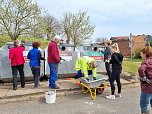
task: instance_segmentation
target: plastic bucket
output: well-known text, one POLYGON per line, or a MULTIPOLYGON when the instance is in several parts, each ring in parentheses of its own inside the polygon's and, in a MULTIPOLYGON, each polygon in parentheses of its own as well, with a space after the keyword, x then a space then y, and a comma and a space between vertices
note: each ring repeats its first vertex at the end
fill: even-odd
POLYGON ((45 100, 47 104, 55 103, 56 97, 56 90, 51 90, 53 91, 47 92, 45 94, 45 100))

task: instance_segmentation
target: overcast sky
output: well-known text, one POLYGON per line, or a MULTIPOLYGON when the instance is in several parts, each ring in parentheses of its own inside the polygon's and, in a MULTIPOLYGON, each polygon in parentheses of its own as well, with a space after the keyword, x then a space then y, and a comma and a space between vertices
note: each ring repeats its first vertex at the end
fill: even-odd
POLYGON ((80 10, 84 11, 88 10, 88 16, 90 16, 91 20, 91 22, 95 24, 96 26, 95 31, 92 37, 94 39, 98 37, 104 37, 109 38, 113 36, 129 36, 129 33, 132 33, 133 35, 144 34, 148 35, 148 34, 152 35, 152 0, 36 0, 41 7, 48 11, 49 14, 54 16, 60 19, 62 18, 64 13, 67 12, 77 12, 80 10))

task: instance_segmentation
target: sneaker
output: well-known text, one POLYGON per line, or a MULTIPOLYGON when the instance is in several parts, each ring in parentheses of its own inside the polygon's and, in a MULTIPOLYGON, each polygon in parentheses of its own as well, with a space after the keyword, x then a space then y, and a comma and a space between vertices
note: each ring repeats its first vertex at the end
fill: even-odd
POLYGON ((49 88, 53 90, 56 89, 60 89, 60 87, 56 86, 58 87, 52 87, 54 88, 50 87, 49 88))
POLYGON ((39 89, 39 86, 34 86, 34 89, 39 89))
POLYGON ((121 98, 123 96, 119 93, 114 96, 121 98))
POLYGON ((25 88, 25 86, 21 86, 21 88, 25 88))
POLYGON ((56 84, 55 83, 55 88, 53 89, 60 89, 60 87, 56 84))
POLYGON ((115 95, 110 95, 105 97, 108 99, 115 99, 115 95))
POLYGON ((55 89, 60 89, 60 87, 59 86, 55 86, 54 90, 55 89))
POLYGON ((17 90, 17 87, 13 87, 13 90, 17 90))

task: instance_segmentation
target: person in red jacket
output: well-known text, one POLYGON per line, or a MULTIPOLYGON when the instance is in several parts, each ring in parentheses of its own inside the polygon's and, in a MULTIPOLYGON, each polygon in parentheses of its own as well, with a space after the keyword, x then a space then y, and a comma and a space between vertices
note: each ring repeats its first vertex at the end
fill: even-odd
POLYGON ((50 73, 49 84, 49 88, 54 89, 59 89, 59 88, 56 83, 58 76, 58 67, 60 62, 60 58, 59 51, 57 45, 58 44, 60 43, 61 39, 59 36, 55 36, 53 41, 51 41, 48 47, 48 62, 50 69, 50 73))
POLYGON ((17 90, 17 75, 18 71, 19 71, 21 83, 21 87, 23 88, 25 87, 25 83, 24 70, 23 71, 25 60, 24 62, 23 52, 25 49, 22 45, 21 47, 19 41, 14 41, 14 44, 13 42, 14 47, 9 50, 9 59, 11 63, 12 72, 13 78, 13 90, 17 90))
POLYGON ((150 104, 152 108, 152 48, 150 47, 145 47, 147 48, 143 48, 140 52, 140 56, 142 57, 143 61, 141 64, 141 65, 138 70, 139 76, 140 76, 141 88, 140 102, 141 114, 150 114, 149 110, 148 109, 148 105, 150 104))

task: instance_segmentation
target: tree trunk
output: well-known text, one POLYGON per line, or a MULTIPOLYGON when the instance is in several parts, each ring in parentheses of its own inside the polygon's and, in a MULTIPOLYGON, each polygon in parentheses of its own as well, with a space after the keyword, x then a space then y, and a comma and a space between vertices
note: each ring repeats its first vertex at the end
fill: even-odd
POLYGON ((47 36, 47 40, 50 41, 50 38, 48 33, 47 36))
POLYGON ((69 44, 70 40, 66 40, 66 43, 69 44))
POLYGON ((13 41, 17 40, 18 36, 10 36, 12 40, 13 41))
POLYGON ((74 51, 76 51, 76 46, 78 45, 74 45, 74 51))

